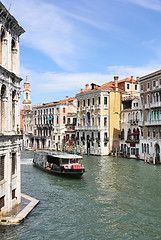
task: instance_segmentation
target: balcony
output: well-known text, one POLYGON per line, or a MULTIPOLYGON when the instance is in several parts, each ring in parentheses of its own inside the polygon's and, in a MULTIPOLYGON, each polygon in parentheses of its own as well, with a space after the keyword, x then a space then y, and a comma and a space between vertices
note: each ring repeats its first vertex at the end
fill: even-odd
POLYGON ((144 126, 144 121, 139 121, 138 124, 140 126, 144 126))
POLYGON ((77 126, 76 125, 75 130, 80 131, 81 130, 82 131, 86 131, 84 130, 88 131, 101 130, 101 126, 77 126))
POLYGON ((161 102, 157 102, 153 103, 150 103, 150 108, 154 108, 161 107, 161 102))
POLYGON ((161 124, 161 120, 151 120, 147 121, 144 121, 144 126, 160 126, 161 124))

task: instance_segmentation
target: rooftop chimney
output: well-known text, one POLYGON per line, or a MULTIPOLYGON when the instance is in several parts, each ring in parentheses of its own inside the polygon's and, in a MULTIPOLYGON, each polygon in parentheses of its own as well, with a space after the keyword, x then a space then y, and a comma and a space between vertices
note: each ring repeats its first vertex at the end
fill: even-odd
POLYGON ((133 81, 133 76, 131 76, 131 81, 133 81))
POLYGON ((119 77, 118 76, 114 76, 114 81, 115 87, 115 91, 118 91, 118 79, 119 77))
POLYGON ((67 100, 69 96, 66 96, 67 100))
POLYGON ((87 83, 85 86, 85 90, 88 90, 89 85, 87 83))
POLYGON ((139 80, 139 77, 136 77, 136 80, 139 80))
POLYGON ((81 92, 83 92, 83 89, 81 89, 81 92))

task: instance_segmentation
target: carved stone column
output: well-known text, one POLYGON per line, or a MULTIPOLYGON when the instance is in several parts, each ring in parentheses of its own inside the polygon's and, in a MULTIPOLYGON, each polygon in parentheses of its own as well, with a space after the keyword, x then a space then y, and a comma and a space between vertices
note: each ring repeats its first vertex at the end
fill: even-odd
POLYGON ((17 73, 17 61, 18 63, 17 59, 18 51, 17 49, 12 49, 11 60, 11 71, 13 71, 16 75, 17 73))
POLYGON ((2 46, 2 64, 6 69, 8 66, 7 67, 8 63, 8 41, 5 37, 5 39, 3 39, 2 46))

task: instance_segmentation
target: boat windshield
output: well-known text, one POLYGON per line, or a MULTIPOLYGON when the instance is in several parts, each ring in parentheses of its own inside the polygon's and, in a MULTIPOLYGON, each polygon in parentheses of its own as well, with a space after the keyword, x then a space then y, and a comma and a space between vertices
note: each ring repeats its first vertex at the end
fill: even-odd
POLYGON ((61 159, 61 163, 64 164, 69 164, 69 159, 61 159))
POLYGON ((78 159, 74 158, 75 159, 70 159, 70 164, 77 163, 78 163, 78 159))

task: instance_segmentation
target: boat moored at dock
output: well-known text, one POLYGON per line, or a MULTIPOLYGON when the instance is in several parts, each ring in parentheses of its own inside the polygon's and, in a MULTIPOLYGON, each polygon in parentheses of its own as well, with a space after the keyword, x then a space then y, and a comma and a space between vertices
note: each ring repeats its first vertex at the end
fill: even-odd
POLYGON ((57 175, 80 178, 78 177, 80 177, 84 174, 85 170, 84 166, 79 162, 82 157, 82 156, 71 154, 56 152, 44 150, 39 150, 34 153, 34 157, 33 161, 34 165, 47 172, 57 175))

